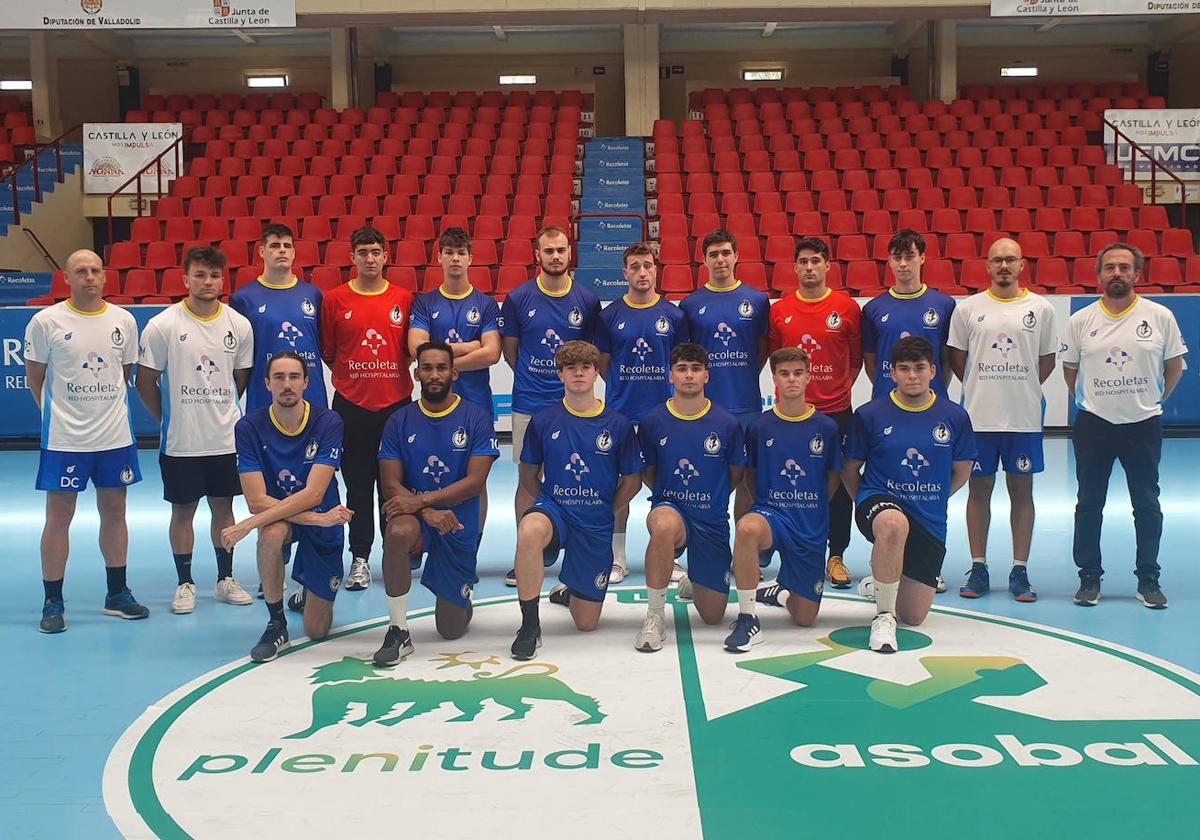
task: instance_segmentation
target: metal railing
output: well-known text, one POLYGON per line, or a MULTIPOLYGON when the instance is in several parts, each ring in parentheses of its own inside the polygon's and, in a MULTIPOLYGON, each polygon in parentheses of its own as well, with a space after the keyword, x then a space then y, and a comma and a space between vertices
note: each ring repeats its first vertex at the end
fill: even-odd
POLYGON ((13 200, 13 225, 20 225, 21 215, 18 184, 18 176, 25 167, 32 165, 35 202, 40 199, 41 193, 40 183, 41 179, 38 164, 41 153, 50 148, 54 148, 56 164, 55 180, 60 183, 63 179, 62 154, 62 145, 64 140, 82 128, 82 124, 77 124, 49 142, 42 144, 35 144, 32 156, 10 168, 0 175, 0 179, 9 181, 13 200))
POLYGON ((1175 173, 1154 158, 1152 154, 1125 134, 1113 123, 1102 117, 1103 126, 1114 133, 1111 157, 1111 164, 1121 166, 1119 159, 1119 141, 1126 143, 1131 147, 1128 169, 1130 182, 1136 184, 1138 155, 1143 155, 1150 165, 1151 203, 1158 205, 1157 174, 1159 170, 1179 185, 1180 195, 1180 226, 1187 229, 1187 190, 1185 182, 1175 173))
POLYGON ((138 219, 142 216, 146 206, 143 195, 142 178, 153 169, 157 179, 155 195, 160 198, 163 194, 163 172, 161 163, 168 154, 174 154, 174 167, 170 177, 178 177, 182 175, 183 154, 183 146, 188 140, 190 132, 186 126, 180 137, 173 142, 144 166, 129 179, 114 190, 107 198, 108 240, 110 244, 114 241, 114 224, 113 201, 122 195, 127 187, 136 183, 136 206, 138 219))

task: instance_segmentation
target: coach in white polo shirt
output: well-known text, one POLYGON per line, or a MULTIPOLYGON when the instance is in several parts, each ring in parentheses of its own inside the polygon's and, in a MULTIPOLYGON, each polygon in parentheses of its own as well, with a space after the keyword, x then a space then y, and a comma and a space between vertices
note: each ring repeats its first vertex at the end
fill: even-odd
POLYGON ((142 333, 136 387, 150 415, 161 422, 160 464, 165 500, 172 504, 169 538, 179 580, 171 611, 181 615, 194 611, 196 586, 190 570, 194 545, 193 519, 201 497, 207 497, 211 516, 210 533, 217 563, 215 599, 228 604, 249 605, 253 601, 232 575, 233 557, 221 544, 221 531, 234 523, 231 497, 241 494, 235 451, 234 427, 242 415, 238 400, 246 389, 254 359, 251 322, 219 300, 224 286, 225 256, 216 248, 201 246, 190 249, 184 259, 184 282, 189 295, 152 318, 142 333))
POLYGON ((1133 290, 1145 262, 1140 250, 1124 243, 1113 243, 1100 252, 1097 261, 1100 300, 1071 315, 1060 351, 1065 379, 1078 407, 1073 436, 1078 487, 1073 550, 1081 581, 1074 603, 1093 607, 1100 598, 1101 559, 1100 542, 1103 513, 1113 462, 1119 459, 1126 474, 1135 523, 1137 599, 1147 607, 1162 610, 1168 603, 1160 588, 1158 556, 1162 525, 1158 480, 1162 435, 1162 402, 1169 397, 1183 373, 1186 348, 1174 315, 1166 307, 1137 295, 1133 290))

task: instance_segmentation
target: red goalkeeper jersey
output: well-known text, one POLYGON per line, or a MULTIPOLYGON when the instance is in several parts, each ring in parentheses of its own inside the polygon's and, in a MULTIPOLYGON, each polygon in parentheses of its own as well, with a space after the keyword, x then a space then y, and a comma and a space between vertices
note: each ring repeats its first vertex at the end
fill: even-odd
POLYGON ((414 298, 407 290, 389 283, 379 294, 365 294, 355 290, 352 282, 334 288, 324 296, 321 313, 322 355, 331 370, 333 388, 352 404, 371 410, 380 410, 412 396, 413 388, 407 344, 407 331, 414 298))
POLYGON ((780 299, 770 310, 768 339, 770 352, 789 345, 806 349, 810 357, 810 380, 806 394, 807 400, 823 413, 835 413, 851 408, 851 390, 862 368, 861 311, 857 302, 843 291, 828 290, 822 298, 815 300, 802 299, 797 292, 780 299))

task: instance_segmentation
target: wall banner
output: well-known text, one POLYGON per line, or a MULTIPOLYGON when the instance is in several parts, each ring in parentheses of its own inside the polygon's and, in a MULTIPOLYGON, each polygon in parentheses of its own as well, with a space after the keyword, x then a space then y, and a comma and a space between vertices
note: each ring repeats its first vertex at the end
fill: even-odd
POLYGON ((991 16, 996 17, 1044 18, 1071 16, 1132 15, 1148 15, 1153 14, 1176 15, 1200 11, 1200 2, 1196 0, 1082 0, 1078 3, 1066 0, 991 0, 991 16))
MULTIPOLYGON (((1126 138, 1141 147, 1166 168, 1183 180, 1200 180, 1200 109, 1107 109, 1104 114, 1105 119, 1117 127, 1126 138)), ((1117 138, 1112 128, 1105 125, 1103 140, 1107 156, 1111 161, 1114 144, 1117 152, 1116 162, 1127 174, 1134 151, 1128 140, 1117 138)), ((1136 153, 1136 173, 1147 176, 1152 167, 1144 155, 1136 153)), ((1160 181, 1165 180, 1160 173, 1160 181)))
POLYGON ((0 29, 19 29, 32 30, 132 28, 150 29, 193 28, 198 29, 296 27, 296 0, 43 0, 37 3, 0 3, 0 29))
MULTIPOLYGON (((88 194, 110 195, 183 135, 182 123, 86 123, 83 128, 84 150, 84 191, 88 194)), ((175 153, 170 153, 160 160, 163 193, 175 175, 175 153)), ((152 169, 141 177, 142 193, 157 193, 159 182, 157 171, 152 169)), ((136 194, 136 184, 130 184, 123 192, 127 194, 136 194)))

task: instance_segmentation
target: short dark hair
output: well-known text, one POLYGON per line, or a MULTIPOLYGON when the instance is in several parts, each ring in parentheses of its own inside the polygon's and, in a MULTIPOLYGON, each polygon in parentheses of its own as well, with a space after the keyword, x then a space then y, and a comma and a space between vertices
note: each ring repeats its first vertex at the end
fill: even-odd
POLYGON ((272 355, 267 362, 266 373, 268 379, 271 373, 271 368, 276 361, 289 359, 297 361, 301 366, 305 379, 309 378, 308 364, 298 353, 290 351, 281 351, 272 355))
POLYGON ((918 336, 909 336, 899 340, 893 346, 891 354, 891 360, 893 367, 902 362, 915 362, 926 361, 931 365, 936 365, 933 345, 927 340, 918 336))
POLYGON ((1118 241, 1110 244, 1103 248, 1098 254, 1096 267, 1098 275, 1102 267, 1104 259, 1109 252, 1115 250, 1128 250, 1133 256, 1135 274, 1140 274, 1144 268, 1145 260, 1144 254, 1137 247, 1125 242, 1118 241))
POLYGON ((623 266, 627 266, 628 260, 631 256, 647 256, 656 257, 654 250, 647 242, 635 242, 627 247, 623 252, 622 261, 623 266))
POLYGON ((692 342, 683 342, 676 345, 671 351, 669 358, 669 368, 680 362, 697 363, 702 364, 706 369, 708 365, 708 352, 702 345, 692 342))
POLYGON ((451 367, 454 368, 454 356, 452 347, 446 342, 438 340, 431 340, 425 342, 418 346, 414 358, 417 364, 420 365, 420 358, 423 353, 429 351, 441 351, 446 353, 449 357, 451 367))
POLYGON ((286 225, 279 223, 273 223, 265 226, 262 230, 260 236, 260 243, 265 245, 270 237, 285 238, 295 240, 295 236, 292 230, 286 225))
POLYGON ((562 344, 555 354, 555 365, 557 370, 561 371, 572 365, 590 365, 598 369, 600 360, 599 350, 591 343, 581 340, 574 340, 562 344))
POLYGON ((910 228, 906 228, 898 231, 888 243, 888 254, 904 254, 914 250, 920 255, 924 255, 926 251, 926 242, 920 233, 910 228))
POLYGON ((570 236, 566 230, 561 227, 554 225, 549 225, 539 230, 535 238, 535 242, 540 246, 540 242, 542 238, 550 236, 556 236, 560 235, 567 239, 570 244, 570 236))
POLYGON ((438 238, 438 252, 439 250, 464 248, 469 254, 472 249, 472 245, 470 237, 463 228, 455 226, 445 229, 438 238))
POLYGON ((371 226, 365 226, 354 231, 350 237, 350 245, 352 251, 362 245, 379 245, 386 250, 387 246, 387 242, 382 232, 371 226))
POLYGON ((729 243, 736 254, 738 249, 736 238, 729 231, 723 228, 717 228, 705 236, 702 242, 702 247, 701 251, 702 255, 706 255, 709 248, 715 244, 729 243))
POLYGON ((185 273, 189 272, 192 262, 214 269, 224 269, 227 265, 227 257, 218 249, 211 246, 197 246, 188 250, 184 257, 183 268, 185 273))
POLYGON ((821 256, 827 263, 830 259, 830 250, 828 244, 822 239, 815 237, 807 237, 798 241, 795 248, 795 258, 799 258, 801 251, 811 251, 821 256))
POLYGON ((769 362, 772 373, 776 371, 778 365, 783 364, 797 362, 803 362, 807 371, 811 368, 810 356, 808 352, 800 347, 783 347, 771 353, 769 357, 769 362))

